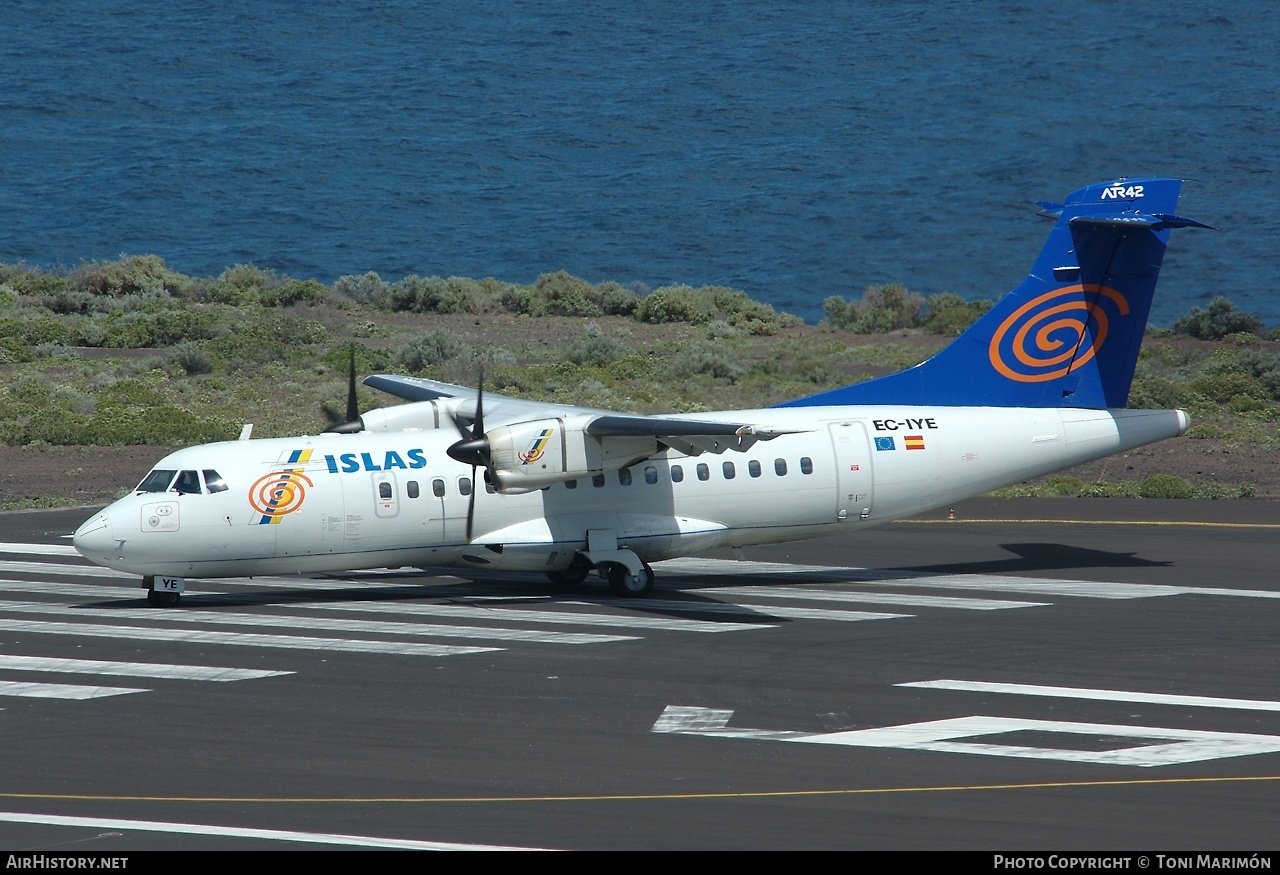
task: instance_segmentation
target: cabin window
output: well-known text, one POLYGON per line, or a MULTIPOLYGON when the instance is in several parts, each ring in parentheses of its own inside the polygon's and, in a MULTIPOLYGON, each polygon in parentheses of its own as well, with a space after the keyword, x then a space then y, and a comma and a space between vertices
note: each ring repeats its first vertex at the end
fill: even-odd
POLYGON ((801 457, 800 464, 802 474, 809 475, 813 473, 813 465, 811 457, 801 457))
POLYGON ((672 482, 682 482, 684 477, 683 468, 679 465, 672 465, 670 468, 670 474, 672 482))
POLYGON ((411 499, 417 499, 420 495, 420 488, 418 482, 412 480, 407 482, 406 487, 407 496, 411 499))
POLYGON ((760 462, 757 460, 750 460, 748 463, 748 467, 749 475, 753 478, 759 478, 762 474, 762 468, 760 462))
POLYGON ((565 485, 566 489, 576 489, 578 484, 576 480, 569 480, 565 481, 565 485))
POLYGON ((646 466, 644 470, 645 482, 652 485, 657 483, 658 479, 658 473, 656 467, 652 466, 646 466))
POLYGON ((632 480, 632 475, 629 468, 623 468, 618 470, 618 477, 620 485, 627 486, 631 484, 632 480))
POLYGON ((787 473, 787 464, 785 459, 779 458, 774 461, 774 469, 777 476, 785 476, 787 473))
POLYGON ((734 462, 730 461, 725 461, 722 465, 722 471, 723 477, 727 480, 733 480, 736 476, 736 470, 734 462))
POLYGON ((458 490, 460 495, 465 496, 470 496, 472 489, 472 482, 470 477, 458 477, 458 490))
POLYGON ((696 467, 697 476, 699 480, 704 481, 709 480, 709 468, 707 464, 703 463, 698 463, 696 467))
POLYGON ((150 472, 137 487, 136 492, 165 492, 178 472, 174 470, 167 470, 157 469, 150 472))
POLYGON ((378 490, 379 498, 383 500, 390 500, 393 496, 392 484, 387 481, 382 481, 378 483, 378 490))
POLYGON ((605 486, 605 476, 602 474, 597 474, 592 476, 591 481, 593 486, 599 488, 605 486))
POLYGON ((445 481, 440 478, 434 478, 432 481, 432 491, 434 496, 439 497, 443 497, 446 492, 446 488, 445 481))
POLYGON ((210 469, 206 469, 202 471, 207 491, 210 493, 217 493, 227 491, 229 488, 219 473, 215 470, 210 469))
POLYGON ((185 470, 180 472, 177 479, 174 484, 173 489, 180 494, 200 494, 202 491, 197 473, 193 470, 185 470))

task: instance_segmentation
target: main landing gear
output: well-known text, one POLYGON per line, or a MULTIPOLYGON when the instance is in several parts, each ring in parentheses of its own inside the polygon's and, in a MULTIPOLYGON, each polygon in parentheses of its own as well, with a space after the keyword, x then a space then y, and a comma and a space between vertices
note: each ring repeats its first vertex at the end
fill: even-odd
POLYGON ((646 597, 654 588, 655 576, 651 567, 632 555, 628 557, 635 569, 619 561, 606 561, 595 564, 584 554, 579 553, 567 569, 547 573, 547 577, 558 586, 570 588, 580 585, 594 568, 608 583, 612 592, 619 597, 646 597))

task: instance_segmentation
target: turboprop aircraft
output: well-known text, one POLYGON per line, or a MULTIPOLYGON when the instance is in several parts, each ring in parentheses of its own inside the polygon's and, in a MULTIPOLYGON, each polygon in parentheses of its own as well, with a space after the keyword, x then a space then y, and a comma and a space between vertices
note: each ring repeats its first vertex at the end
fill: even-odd
POLYGON ((141 576, 152 605, 177 605, 187 579, 410 566, 466 566, 545 573, 559 584, 576 584, 596 569, 619 595, 644 596, 654 587, 653 562, 710 550, 861 531, 1021 481, 1181 434, 1190 422, 1181 410, 1124 410, 1170 228, 1209 226, 1175 215, 1179 179, 1119 179, 1079 189, 1059 204, 1040 202, 1041 214, 1055 221, 1047 242, 1026 279, 938 355, 906 371, 761 409, 680 415, 641 416, 515 399, 414 377, 375 375, 363 381, 410 403, 360 414, 354 408, 354 377, 346 421, 317 436, 217 443, 179 450, 162 459, 132 493, 92 516, 74 534, 75 549, 92 562, 141 576))

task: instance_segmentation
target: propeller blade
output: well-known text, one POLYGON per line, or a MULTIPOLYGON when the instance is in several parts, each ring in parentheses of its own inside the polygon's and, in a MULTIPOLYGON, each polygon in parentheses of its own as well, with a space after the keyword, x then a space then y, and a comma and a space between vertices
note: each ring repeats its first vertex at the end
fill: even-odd
POLYGON ((466 541, 469 545, 473 539, 474 515, 477 487, 476 468, 473 464, 472 469, 472 483, 469 501, 466 528, 466 541))
POLYGON ((356 383, 355 348, 353 344, 349 349, 348 393, 346 413, 346 422, 352 422, 358 421, 360 417, 358 406, 356 383))
POLYGON ((476 467, 488 468, 492 465, 490 445, 484 430, 483 397, 483 373, 481 373, 477 397, 476 410, 469 437, 464 433, 464 437, 447 448, 446 453, 455 460, 473 466, 473 484, 475 479, 474 475, 476 467))
POLYGON ((349 360, 348 389, 345 416, 341 415, 330 405, 324 405, 324 409, 333 424, 325 430, 326 433, 353 434, 363 431, 364 426, 359 414, 356 384, 355 349, 354 344, 349 347, 349 360))

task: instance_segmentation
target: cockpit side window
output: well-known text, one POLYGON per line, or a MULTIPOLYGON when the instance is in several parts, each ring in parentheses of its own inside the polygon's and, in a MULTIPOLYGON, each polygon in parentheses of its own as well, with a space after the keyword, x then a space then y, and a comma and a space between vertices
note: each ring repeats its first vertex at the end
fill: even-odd
POLYGON ((177 473, 175 470, 155 469, 150 472, 139 484, 134 491, 150 493, 167 491, 177 473))
POLYGON ((174 491, 176 491, 180 494, 200 494, 202 491, 197 473, 193 470, 185 470, 180 472, 173 486, 174 491))
POLYGON ((208 493, 215 493, 227 491, 228 487, 224 480, 216 470, 208 469, 204 469, 202 472, 208 493))

